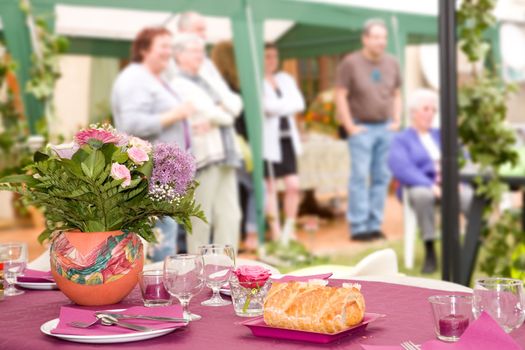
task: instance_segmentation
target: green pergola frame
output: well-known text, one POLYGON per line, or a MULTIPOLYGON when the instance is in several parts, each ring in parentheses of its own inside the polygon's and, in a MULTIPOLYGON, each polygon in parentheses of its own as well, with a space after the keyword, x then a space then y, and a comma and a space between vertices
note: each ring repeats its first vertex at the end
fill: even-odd
MULTIPOLYGON (((330 30, 343 29, 354 33, 358 33, 368 18, 382 18, 389 27, 391 33, 396 32, 396 40, 389 40, 388 51, 396 55, 402 67, 404 62, 404 46, 414 38, 437 41, 438 24, 435 16, 411 14, 313 2, 285 0, 143 0, 30 0, 35 15, 54 13, 54 8, 57 4, 152 11, 165 11, 173 13, 190 10, 194 10, 206 15, 228 17, 232 22, 233 39, 247 121, 248 130, 254 159, 254 169, 253 176, 256 184, 257 212, 260 243, 264 241, 264 202, 262 144, 262 125, 261 86, 258 82, 262 81, 263 30, 263 22, 268 19, 282 19, 330 30)), ((20 86, 24 87, 29 77, 31 66, 31 43, 24 15, 20 9, 18 0, 0 0, 0 15, 3 25, 3 32, 9 52, 17 62, 17 76, 20 86)), ((76 38, 72 37, 70 52, 106 56, 121 57, 129 44, 123 41, 91 38, 76 38)), ((31 130, 34 133, 36 121, 42 116, 42 106, 30 94, 24 93, 22 99, 31 130)), ((347 37, 350 43, 346 47, 344 36, 336 38, 336 50, 347 50, 352 47, 351 36, 347 37)), ((321 42, 306 44, 317 46, 318 50, 335 38, 327 38, 321 42)), ((294 52, 282 41, 286 56, 290 56, 294 52)), ((53 18, 50 16, 50 28, 54 28, 53 18)), ((309 50, 308 55, 321 51, 309 50)), ((497 41, 497 35, 492 38, 497 41)))

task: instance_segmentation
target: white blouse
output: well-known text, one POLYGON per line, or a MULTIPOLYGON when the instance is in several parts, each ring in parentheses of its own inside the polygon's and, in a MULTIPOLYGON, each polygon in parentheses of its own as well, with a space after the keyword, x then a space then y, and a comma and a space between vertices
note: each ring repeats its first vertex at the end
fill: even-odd
POLYGON ((273 162, 280 162, 282 159, 282 151, 280 147, 280 140, 279 121, 280 117, 287 117, 290 127, 290 133, 294 150, 297 155, 301 153, 301 148, 300 139, 295 120, 295 114, 304 111, 305 107, 304 99, 294 79, 288 74, 284 72, 278 72, 274 77, 277 87, 281 94, 279 96, 271 84, 266 79, 264 82, 264 90, 263 105, 265 117, 263 125, 264 159, 273 162))

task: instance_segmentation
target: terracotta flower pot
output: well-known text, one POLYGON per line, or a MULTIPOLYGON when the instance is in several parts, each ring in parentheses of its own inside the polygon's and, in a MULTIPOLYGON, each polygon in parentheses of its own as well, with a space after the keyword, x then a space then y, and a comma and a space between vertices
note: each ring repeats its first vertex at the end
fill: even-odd
POLYGON ((85 232, 71 231, 73 232, 63 232, 53 239, 51 247, 51 271, 59 288, 66 296, 79 305, 105 305, 117 303, 127 296, 138 282, 138 275, 143 266, 143 249, 141 240, 136 234, 120 231, 83 233, 85 232))

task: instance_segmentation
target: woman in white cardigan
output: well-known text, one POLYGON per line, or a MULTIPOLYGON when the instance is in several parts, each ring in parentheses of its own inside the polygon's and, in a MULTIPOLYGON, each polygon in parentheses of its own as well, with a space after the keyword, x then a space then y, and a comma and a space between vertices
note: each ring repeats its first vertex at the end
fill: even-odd
POLYGON ((263 107, 265 113, 263 137, 264 143, 265 174, 266 180, 266 209, 274 239, 279 239, 287 245, 289 239, 295 239, 295 221, 297 216, 299 204, 299 178, 297 172, 297 157, 301 151, 300 139, 295 120, 295 114, 303 111, 305 107, 304 99, 293 78, 285 72, 278 72, 279 56, 276 46, 269 44, 265 46, 265 70, 263 107), (280 229, 279 216, 277 210, 277 196, 275 179, 283 179, 285 187, 284 208, 286 219, 282 233, 280 229))
POLYGON ((234 133, 233 124, 242 109, 242 101, 238 95, 229 90, 223 82, 217 81, 220 77, 199 74, 200 68, 205 58, 204 41, 195 35, 183 33, 177 36, 174 41, 174 54, 178 68, 177 73, 172 81, 172 86, 183 98, 194 106, 195 110, 189 117, 191 128, 191 149, 197 164, 197 180, 200 184, 195 193, 195 199, 205 213, 208 223, 192 218, 193 233, 187 236, 188 253, 197 253, 198 246, 209 243, 213 231, 213 243, 230 244, 237 249, 240 233, 240 210, 237 191, 236 168, 240 166, 241 160, 234 133))

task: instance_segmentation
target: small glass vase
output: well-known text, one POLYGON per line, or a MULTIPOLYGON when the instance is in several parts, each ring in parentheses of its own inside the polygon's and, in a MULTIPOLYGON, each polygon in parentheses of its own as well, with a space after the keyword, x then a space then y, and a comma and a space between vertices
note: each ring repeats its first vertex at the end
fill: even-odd
POLYGON ((231 292, 231 296, 235 312, 238 316, 245 317, 252 317, 261 316, 263 313, 264 300, 271 286, 271 281, 269 278, 262 287, 254 288, 245 288, 239 283, 238 276, 232 275, 229 281, 231 292))

